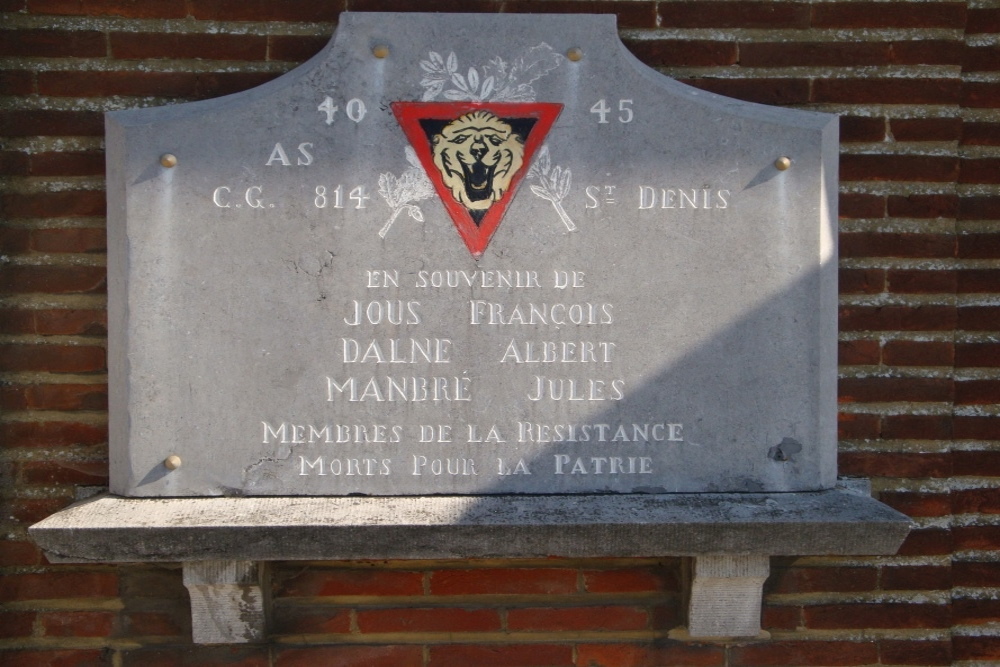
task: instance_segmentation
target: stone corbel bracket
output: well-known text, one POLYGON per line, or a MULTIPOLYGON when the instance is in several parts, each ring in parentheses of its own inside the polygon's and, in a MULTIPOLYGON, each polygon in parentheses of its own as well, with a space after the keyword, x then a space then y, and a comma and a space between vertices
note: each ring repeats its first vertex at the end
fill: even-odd
POLYGON ((841 487, 829 490, 803 493, 546 496, 165 498, 126 498, 104 494, 76 504, 32 526, 29 532, 53 562, 183 562, 185 583, 191 594, 196 643, 242 643, 266 640, 266 562, 280 560, 433 559, 569 557, 693 557, 688 636, 704 638, 759 636, 761 596, 770 556, 841 555, 887 555, 895 553, 910 530, 910 519, 864 494, 841 487))

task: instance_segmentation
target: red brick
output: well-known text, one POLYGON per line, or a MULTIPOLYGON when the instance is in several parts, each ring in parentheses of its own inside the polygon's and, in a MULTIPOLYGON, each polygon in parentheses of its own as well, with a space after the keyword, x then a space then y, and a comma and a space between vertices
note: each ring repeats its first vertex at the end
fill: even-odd
POLYGON ((39 371, 79 373, 104 370, 106 366, 106 353, 103 348, 95 346, 76 345, 8 344, 0 346, 0 366, 9 371, 39 371))
POLYGON ((967 81, 963 83, 961 90, 961 105, 974 108, 993 108, 1000 107, 1000 86, 993 82, 987 82, 967 81))
POLYGON ((106 485, 108 481, 108 463, 104 461, 81 461, 70 460, 66 461, 48 461, 26 462, 18 464, 20 471, 20 480, 26 484, 35 484, 100 485, 106 485))
POLYGON ((984 599, 980 600, 974 599, 952 599, 953 619, 956 624, 982 624, 995 622, 1000 616, 1000 600, 984 599))
POLYGON ((593 570, 584 572, 584 585, 587 591, 591 593, 656 592, 679 592, 679 585, 675 571, 662 567, 654 568, 626 568, 610 570, 593 570))
POLYGON ((940 628, 949 626, 949 611, 946 605, 878 603, 880 604, 841 604, 806 606, 803 613, 807 627, 818 629, 877 628, 940 628))
MULTIPOLYGON (((994 306, 965 306, 958 309, 958 329, 962 331, 995 331, 1000 328, 1000 307, 994 306)), ((977 290, 971 289, 958 291, 963 292, 981 291, 980 292, 993 291, 982 289, 977 290)), ((968 287, 976 287, 974 284, 968 287)))
POLYGON ((845 666, 874 664, 879 660, 876 642, 798 641, 774 641, 733 647, 730 652, 730 661, 743 667, 770 666, 801 667, 805 665, 845 666))
POLYGON ((1000 366, 1000 345, 993 343, 964 343, 955 345, 955 367, 996 367, 1000 366))
POLYGON ((106 311, 69 309, 65 310, 26 310, 0 309, 0 333, 34 333, 46 335, 65 334, 106 335, 106 311))
POLYGON ((41 552, 37 546, 31 541, 21 541, 10 539, 6 539, 0 542, 0 567, 22 567, 33 566, 41 564, 43 560, 41 552))
POLYGON ((0 600, 7 601, 80 598, 93 597, 100 598, 115 597, 118 593, 118 580, 115 574, 100 572, 60 572, 50 571, 45 573, 7 574, 0 578, 0 600))
POLYGON ((882 269, 843 269, 839 269, 839 290, 841 294, 873 294, 882 293, 886 286, 885 282, 886 272, 882 269))
POLYGON ((946 516, 951 513, 951 503, 948 494, 940 494, 908 492, 889 492, 883 491, 879 496, 880 501, 911 517, 937 517, 946 516))
POLYGON ((843 439, 871 439, 879 437, 881 422, 877 415, 854 414, 838 414, 838 438, 843 439))
POLYGON ((838 215, 842 218, 886 218, 886 196, 863 194, 846 193, 839 196, 838 215))
POLYGON ((501 629, 501 623, 498 611, 491 609, 465 609, 449 608, 407 609, 385 609, 357 610, 357 622, 359 630, 364 633, 407 632, 456 632, 497 631, 501 629))
POLYGON ((0 135, 9 137, 42 136, 104 136, 103 114, 98 111, 64 111, 32 109, 24 110, 0 111, 0 135))
POLYGON ((484 13, 495 13, 502 10, 503 4, 497 0, 477 0, 473 2, 466 0, 423 0, 418 4, 405 0, 351 0, 350 5, 351 11, 394 11, 401 12, 414 11, 448 13, 461 12, 484 13))
POLYGON ((956 104, 962 95, 961 82, 955 79, 907 78, 867 79, 830 79, 818 78, 814 82, 809 101, 823 103, 849 103, 866 104, 870 103, 893 104, 956 104))
POLYGON ((989 259, 1000 258, 1000 234, 992 233, 957 234, 958 256, 965 259, 989 259))
POLYGON ((840 234, 840 257, 892 257, 945 258, 954 256, 956 243, 955 236, 950 234, 856 232, 840 234))
POLYGON ((725 663, 725 649, 720 646, 709 646, 690 643, 683 643, 667 640, 650 644, 646 643, 638 644, 577 644, 577 667, 661 667, 667 665, 683 665, 687 667, 722 667, 725 663))
POLYGON ((432 573, 430 580, 430 592, 435 595, 494 594, 533 594, 556 595, 573 593, 577 592, 576 571, 568 569, 529 569, 484 569, 462 570, 442 570, 432 573))
MULTIPOLYGON (((265 0, 191 0, 188 4, 190 13, 193 18, 201 20, 246 21, 329 22, 335 21, 340 12, 345 9, 345 0, 299 0, 295 2, 284 2, 276 3, 265 0)), ((352 2, 352 11, 367 11, 352 2)), ((423 11, 434 11, 427 9, 423 11)))
POLYGON ((902 414, 883 417, 882 436, 887 439, 949 439, 952 434, 952 417, 935 415, 912 415, 902 414))
POLYGON ((27 526, 42 520, 63 509, 73 501, 69 498, 17 498, 4 501, 2 505, 4 517, 27 526))
POLYGON ((351 629, 351 615, 348 609, 332 609, 324 607, 314 608, 308 608, 290 607, 281 605, 274 608, 273 628, 275 633, 296 635, 307 634, 349 633, 351 629))
POLYGON ((198 82, 197 99, 206 99, 244 91, 257 87, 280 76, 280 73, 272 72, 221 72, 219 73, 203 73, 198 76, 198 82))
POLYGON ((891 44, 890 57, 891 62, 904 65, 961 65, 966 47, 962 41, 932 40, 914 40, 910 41, 901 41, 891 44))
POLYGON ((802 79, 767 78, 761 79, 706 79, 680 79, 684 83, 708 91, 746 101, 775 105, 803 104, 809 101, 809 81, 802 79))
POLYGON ((0 213, 10 218, 39 218, 77 216, 103 216, 106 212, 104 191, 81 191, 52 192, 33 194, 8 194, 0 197, 0 213))
POLYGON ((767 630, 794 630, 801 625, 800 617, 802 608, 799 606, 782 606, 778 607, 765 605, 762 609, 761 628, 767 630))
POLYGON ((994 636, 969 636, 957 635, 952 638, 953 659, 957 661, 966 660, 977 660, 981 661, 990 660, 1000 661, 1000 637, 994 636))
POLYGON ((1000 451, 986 450, 956 450, 951 453, 954 464, 954 475, 983 475, 1000 476, 1000 451))
POLYGON ((891 195, 887 197, 888 216, 893 217, 932 218, 953 218, 957 216, 959 211, 959 198, 952 195, 915 195, 906 196, 900 195, 891 195))
POLYGON ((991 588, 1000 584, 1000 563, 993 561, 977 561, 955 560, 953 564, 953 573, 954 585, 958 587, 991 588))
POLYGON ((37 616, 35 612, 31 611, 0 611, 0 638, 29 637, 32 635, 34 624, 37 616))
MULTIPOLYGON (((116 652, 121 656, 121 667, 272 667, 268 646, 208 646, 202 645, 195 647, 183 646, 149 647, 130 649, 120 649, 116 652)), ((320 662, 315 664, 325 665, 358 664, 353 663, 320 662)), ((384 667, 384 663, 371 663, 379 665, 384 667)), ((350 654, 349 650, 344 654, 350 654)))
POLYGON ((144 0, 28 0, 28 9, 31 13, 44 14, 91 16, 107 15, 134 18, 185 18, 186 12, 184 0, 158 0, 151 2, 144 0))
POLYGON ((55 267, 51 266, 8 266, 0 270, 0 289, 12 293, 45 293, 56 294, 85 293, 100 294, 106 292, 106 271, 105 267, 81 266, 55 267))
POLYGON ((994 7, 982 7, 978 8, 968 8, 966 30, 968 34, 994 33, 1000 32, 1000 8, 994 7))
MULTIPOLYGON (((958 274, 957 279, 956 292, 961 294, 978 293, 988 293, 1000 291, 1000 270, 992 269, 962 269, 958 274)), ((977 307, 962 308, 967 312, 973 312, 977 307)))
POLYGON ((13 410, 107 410, 107 386, 87 384, 44 384, 42 385, 11 385, 0 387, 0 409, 13 410))
POLYGON ((44 253, 97 253, 106 251, 106 231, 102 228, 60 228, 56 229, 38 229, 30 231, 30 246, 32 251, 44 253))
POLYGON ((967 196, 960 199, 958 217, 962 220, 995 220, 1000 219, 1000 197, 992 196, 967 196))
POLYGON ((77 445, 95 445, 107 443, 107 427, 103 425, 94 425, 71 422, 0 422, 0 440, 8 447, 57 447, 77 445))
POLYGON ((101 637, 111 635, 116 617, 116 612, 90 611, 60 611, 39 614, 43 632, 47 636, 70 637, 101 637))
POLYGON ((914 556, 943 555, 951 553, 953 548, 951 534, 948 530, 932 529, 912 529, 897 553, 900 556, 914 556))
POLYGON ((911 270, 889 269, 886 274, 889 292, 903 294, 938 293, 956 293, 958 280, 957 272, 949 270, 911 270))
POLYGON ((105 157, 103 152, 89 151, 87 152, 48 152, 32 154, 30 158, 30 173, 34 176, 72 176, 103 175, 105 171, 105 157))
POLYGON ((852 341, 840 341, 838 344, 838 363, 841 365, 877 365, 880 360, 880 349, 879 342, 874 340, 856 340, 852 341))
POLYGON ((947 342, 893 340, 885 343, 882 353, 883 364, 894 366, 947 366, 953 364, 955 355, 953 343, 947 342))
POLYGON ((648 614, 640 608, 621 606, 602 606, 596 607, 545 608, 512 609, 508 611, 507 626, 509 631, 614 631, 644 630, 649 626, 648 614))
POLYGON ((1000 403, 1000 380, 969 380, 955 382, 955 404, 960 405, 978 405, 1000 403))
POLYGON ((966 513, 1000 514, 1000 489, 992 488, 983 489, 965 489, 952 491, 952 499, 955 513, 959 514, 966 513))
POLYGON ((767 593, 775 594, 833 592, 850 592, 871 591, 875 589, 878 581, 878 573, 875 568, 867 567, 792 567, 788 568, 774 568, 765 586, 767 593))
POLYGON ((966 158, 961 161, 961 171, 959 182, 965 183, 982 184, 990 184, 1000 182, 1000 158, 966 158))
POLYGON ((268 52, 268 60, 277 61, 303 62, 317 53, 324 47, 329 40, 325 37, 278 35, 270 35, 269 39, 268 52))
POLYGON ((732 42, 701 40, 630 40, 625 43, 631 52, 646 64, 656 67, 673 66, 721 66, 732 65, 737 62, 737 45, 732 42))
POLYGON ((953 141, 961 137, 963 129, 962 118, 926 118, 906 119, 894 118, 889 121, 891 132, 896 141, 953 141))
POLYGON ((898 567, 883 567, 880 587, 885 590, 947 590, 951 588, 951 572, 949 567, 927 566, 896 566, 898 567))
POLYGON ((1000 145, 1000 123, 965 121, 962 126, 962 134, 961 145, 1000 145))
POLYGON ((884 43, 872 42, 788 42, 739 44, 739 64, 744 67, 773 67, 810 66, 814 67, 882 65, 890 63, 890 46, 884 43))
POLYGON ((572 646, 568 644, 564 645, 548 644, 499 644, 497 645, 435 645, 430 647, 427 667, 514 667, 519 666, 574 667, 572 646))
POLYGON ((966 16, 964 3, 950 2, 904 3, 872 3, 851 2, 847 3, 821 3, 812 6, 812 28, 957 28, 964 29, 966 16))
POLYGON ((1000 417, 984 417, 956 416, 954 419, 954 438, 961 439, 1000 440, 1000 417))
POLYGON ((849 452, 841 451, 838 457, 841 475, 856 476, 891 477, 908 478, 947 477, 950 472, 950 462, 947 454, 926 454, 883 452, 849 452))
POLYGON ((870 117, 840 116, 840 139, 842 143, 853 142, 880 142, 884 140, 886 135, 886 120, 881 117, 870 117))
POLYGON ((418 572, 391 570, 371 568, 372 569, 308 569, 281 582, 275 593, 285 596, 403 595, 421 595, 423 591, 423 575, 418 572))
POLYGON ((191 623, 189 610, 179 606, 177 610, 172 613, 148 611, 144 612, 128 612, 123 615, 124 633, 130 636, 149 636, 184 637, 189 636, 191 623))
POLYGON ((580 13, 595 14, 616 14, 618 28, 657 28, 657 3, 650 1, 635 1, 624 3, 607 0, 547 0, 541 7, 536 0, 506 0, 502 5, 504 13, 536 13, 540 12, 566 14, 580 13))
POLYGON ((952 380, 945 378, 902 378, 871 377, 867 378, 843 378, 839 380, 839 403, 871 402, 912 401, 950 402, 952 395, 952 380))
POLYGON ((23 29, 19 30, 0 30, 0 57, 105 57, 107 53, 104 35, 99 31, 72 31, 37 29, 23 29))
POLYGON ((9 70, 0 73, 0 94, 7 95, 30 95, 34 90, 34 76, 32 72, 24 70, 9 70))
POLYGON ((908 641, 904 640, 882 639, 880 643, 881 663, 897 665, 943 666, 952 665, 951 642, 944 640, 918 640, 908 641))
MULTIPOLYGON (((27 175, 29 171, 29 159, 26 153, 18 151, 0 151, 0 174, 5 175, 16 175, 20 176, 27 175)), ((10 231, 9 229, 1 231, 10 231)))
POLYGON ((954 329, 957 315, 956 308, 949 306, 849 306, 840 308, 839 318, 841 331, 949 331, 954 329))
POLYGON ((840 177, 842 181, 911 181, 934 182, 954 182, 958 176, 959 161, 957 157, 947 156, 897 155, 870 154, 846 154, 840 156, 840 177))
POLYGON ((192 98, 198 93, 199 74, 192 72, 150 72, 116 71, 46 71, 38 73, 38 89, 42 95, 76 97, 143 96, 192 98))
MULTIPOLYGON (((955 549, 986 550, 995 550, 1000 549, 1000 526, 961 526, 952 529, 955 549)), ((976 585, 981 586, 985 585, 994 586, 1000 585, 1000 568, 991 563, 995 567, 991 571, 992 579, 987 579, 990 583, 982 582, 976 585)))
POLYGON ((975 47, 969 46, 964 50, 963 69, 969 72, 992 72, 1000 70, 1000 51, 995 46, 975 47))
POLYGON ((807 3, 777 3, 745 1, 741 2, 694 1, 681 3, 675 2, 659 2, 660 25, 665 28, 764 28, 771 29, 808 27, 810 19, 809 7, 807 3))
POLYGON ((231 35, 215 33, 148 33, 116 32, 109 35, 112 57, 119 59, 154 59, 161 58, 182 59, 237 60, 249 61, 262 60, 267 56, 267 37, 262 35, 231 35))
POLYGON ((4 667, 91 667, 108 664, 107 655, 101 650, 82 649, 78 650, 8 650, 4 655, 4 667))

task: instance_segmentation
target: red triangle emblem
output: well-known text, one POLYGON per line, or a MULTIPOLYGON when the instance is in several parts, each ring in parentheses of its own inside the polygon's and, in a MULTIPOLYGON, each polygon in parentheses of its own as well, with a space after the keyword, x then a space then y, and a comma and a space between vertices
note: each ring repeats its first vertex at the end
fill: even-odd
POLYGON ((562 109, 562 104, 552 103, 428 102, 394 102, 391 106, 399 123, 467 247, 475 258, 481 257, 498 227, 532 160, 562 109))

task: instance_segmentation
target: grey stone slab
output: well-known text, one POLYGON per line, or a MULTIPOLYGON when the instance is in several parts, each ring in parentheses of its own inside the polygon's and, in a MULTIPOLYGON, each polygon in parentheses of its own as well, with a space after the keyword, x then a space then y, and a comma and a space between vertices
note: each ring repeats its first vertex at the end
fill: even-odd
POLYGON ((911 526, 907 517, 868 497, 838 488, 828 491, 772 494, 564 495, 412 497, 135 499, 106 495, 83 501, 31 527, 29 532, 51 560, 59 562, 119 562, 144 561, 481 558, 488 557, 649 557, 703 554, 830 555, 895 553, 911 526))
POLYGON ((107 114, 111 490, 126 496, 338 495, 758 492, 815 491, 835 485, 837 119, 833 116, 743 103, 684 86, 639 63, 619 42, 612 16, 344 14, 330 45, 300 68, 252 91, 209 101, 107 114), (474 144, 497 166, 476 166, 474 144))

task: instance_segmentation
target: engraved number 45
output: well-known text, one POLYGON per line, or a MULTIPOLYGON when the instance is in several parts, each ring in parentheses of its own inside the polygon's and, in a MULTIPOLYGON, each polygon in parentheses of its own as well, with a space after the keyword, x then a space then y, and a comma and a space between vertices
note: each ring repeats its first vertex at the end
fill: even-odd
MULTIPOLYGON (((628 123, 632 121, 634 117, 632 107, 633 99, 619 99, 618 108, 619 113, 616 119, 621 123, 628 123)), ((612 109, 608 105, 606 100, 602 98, 595 103, 590 109, 591 113, 597 114, 599 118, 598 124, 609 124, 608 116, 612 109)))

